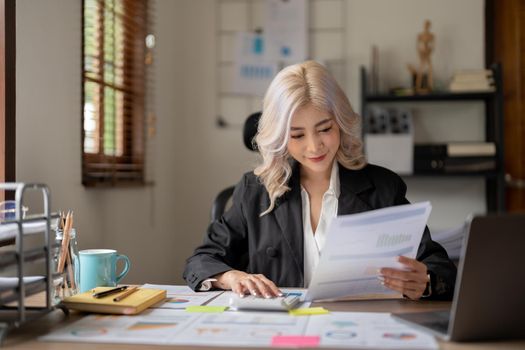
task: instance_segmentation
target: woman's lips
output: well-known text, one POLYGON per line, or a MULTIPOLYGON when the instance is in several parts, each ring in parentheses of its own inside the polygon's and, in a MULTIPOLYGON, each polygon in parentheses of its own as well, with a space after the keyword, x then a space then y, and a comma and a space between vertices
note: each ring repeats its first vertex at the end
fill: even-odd
POLYGON ((309 157, 308 159, 311 161, 316 162, 320 162, 325 159, 326 155, 327 154, 317 157, 309 157))

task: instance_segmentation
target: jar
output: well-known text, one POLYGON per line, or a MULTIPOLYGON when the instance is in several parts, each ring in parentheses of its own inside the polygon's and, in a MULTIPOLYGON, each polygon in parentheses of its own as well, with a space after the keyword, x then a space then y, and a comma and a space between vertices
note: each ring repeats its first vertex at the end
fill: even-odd
POLYGON ((55 243, 53 251, 53 266, 54 274, 53 283, 54 299, 55 303, 59 303, 63 298, 79 293, 79 257, 76 230, 73 228, 70 230, 69 251, 71 263, 69 267, 67 259, 62 273, 58 273, 58 266, 63 237, 63 230, 58 227, 55 231, 55 243))

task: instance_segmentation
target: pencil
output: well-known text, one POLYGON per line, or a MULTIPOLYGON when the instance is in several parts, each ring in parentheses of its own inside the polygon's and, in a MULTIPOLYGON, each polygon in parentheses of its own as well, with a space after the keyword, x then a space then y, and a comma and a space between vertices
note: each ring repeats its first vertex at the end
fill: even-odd
POLYGON ((62 273, 64 270, 65 263, 67 256, 67 251, 69 248, 69 230, 71 227, 71 214, 69 211, 66 217, 66 222, 63 231, 62 238, 62 242, 60 251, 58 264, 57 268, 57 272, 62 273))
POLYGON ((66 255, 67 255, 66 264, 68 273, 69 281, 70 279, 71 288, 76 289, 76 287, 73 269, 72 266, 71 258, 70 249, 68 249, 66 255))
POLYGON ((133 293, 138 290, 138 286, 134 286, 136 287, 129 288, 123 293, 113 299, 114 302, 118 302, 122 300, 127 297, 133 293))

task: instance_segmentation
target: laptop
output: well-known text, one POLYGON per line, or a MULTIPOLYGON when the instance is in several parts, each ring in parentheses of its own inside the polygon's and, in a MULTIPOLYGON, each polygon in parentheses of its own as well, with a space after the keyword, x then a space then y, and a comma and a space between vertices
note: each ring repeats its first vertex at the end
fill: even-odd
POLYGON ((441 311, 393 314, 394 317, 422 329, 430 331, 435 335, 446 340, 459 341, 518 338, 525 338, 525 214, 499 214, 497 215, 479 216, 472 218, 462 249, 462 258, 459 265, 454 296, 450 311, 441 311))

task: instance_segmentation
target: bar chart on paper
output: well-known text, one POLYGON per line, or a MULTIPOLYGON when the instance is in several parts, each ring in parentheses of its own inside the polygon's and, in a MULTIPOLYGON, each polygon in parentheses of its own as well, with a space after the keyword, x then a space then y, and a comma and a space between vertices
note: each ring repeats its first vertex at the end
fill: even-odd
POLYGON ((401 255, 414 259, 431 210, 430 202, 421 203, 398 206, 361 213, 337 217, 332 221, 325 246, 322 251, 319 263, 315 270, 306 295, 306 300, 330 299, 351 296, 378 295, 393 295, 398 294, 383 286, 378 279, 378 269, 385 267, 403 268, 396 258, 401 255))

